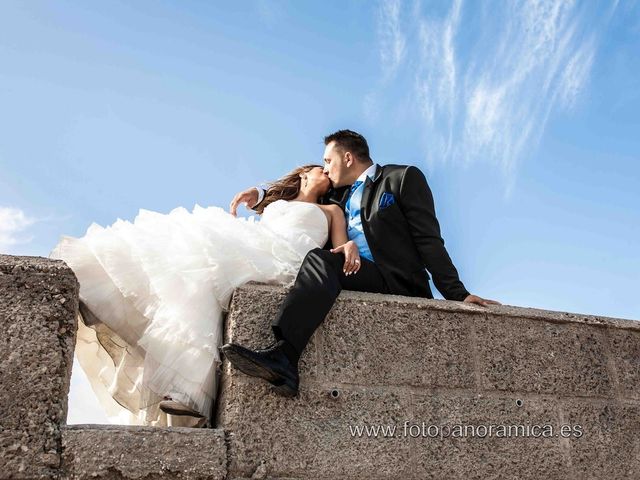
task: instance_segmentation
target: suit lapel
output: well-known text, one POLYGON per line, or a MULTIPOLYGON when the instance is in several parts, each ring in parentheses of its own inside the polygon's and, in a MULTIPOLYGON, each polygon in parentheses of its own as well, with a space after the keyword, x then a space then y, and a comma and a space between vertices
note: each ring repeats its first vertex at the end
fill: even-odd
POLYGON ((369 218, 371 210, 370 205, 370 201, 373 190, 374 185, 378 182, 381 177, 382 172, 382 168, 380 165, 376 165, 376 170, 372 180, 368 175, 365 180, 364 188, 362 196, 361 205, 361 218, 363 221, 368 218, 369 218))
POLYGON ((370 200, 372 192, 372 186, 374 182, 367 176, 365 180, 364 189, 362 194, 361 205, 361 218, 363 219, 368 218, 370 210, 369 205, 370 200))
POLYGON ((336 189, 331 189, 325 197, 324 204, 335 204, 340 206, 344 210, 348 195, 350 190, 350 186, 347 186, 336 189))

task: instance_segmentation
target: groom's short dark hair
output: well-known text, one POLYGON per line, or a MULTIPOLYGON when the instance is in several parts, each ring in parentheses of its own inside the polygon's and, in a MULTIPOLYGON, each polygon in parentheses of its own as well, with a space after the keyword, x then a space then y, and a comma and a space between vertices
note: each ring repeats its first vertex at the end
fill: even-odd
POLYGON ((350 130, 339 130, 325 137, 324 140, 325 145, 335 141, 335 145, 343 152, 348 151, 352 153, 359 161, 366 162, 371 162, 368 145, 366 139, 358 133, 350 130))

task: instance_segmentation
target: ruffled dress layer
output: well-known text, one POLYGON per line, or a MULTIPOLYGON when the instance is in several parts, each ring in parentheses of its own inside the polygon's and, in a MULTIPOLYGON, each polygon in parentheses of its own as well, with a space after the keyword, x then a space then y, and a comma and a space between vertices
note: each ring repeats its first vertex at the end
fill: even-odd
POLYGON ((141 209, 133 222, 119 220, 105 228, 93 223, 82 238, 63 236, 49 257, 64 260, 75 273, 80 283, 81 314, 76 347, 76 356, 101 404, 113 423, 147 425, 186 425, 194 419, 166 415, 157 407, 163 396, 169 395, 209 418, 215 400, 222 334, 222 320, 234 289, 249 281, 291 285, 307 252, 324 245, 328 237, 328 219, 317 204, 279 200, 267 206, 259 221, 254 218, 237 218, 220 208, 195 206, 192 212, 180 207, 166 214, 141 209))

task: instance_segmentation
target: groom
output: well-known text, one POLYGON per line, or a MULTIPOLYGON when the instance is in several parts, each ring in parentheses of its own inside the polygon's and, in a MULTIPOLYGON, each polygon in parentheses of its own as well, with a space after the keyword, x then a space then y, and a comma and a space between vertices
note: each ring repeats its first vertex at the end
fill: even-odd
MULTIPOLYGON (((368 144, 363 136, 350 130, 341 130, 325 137, 324 172, 330 179, 334 189, 327 195, 326 202, 339 204, 345 212, 348 228, 348 237, 357 245, 360 255, 360 267, 356 274, 346 275, 343 270, 345 258, 340 248, 329 250, 318 248, 310 251, 304 259, 293 286, 286 297, 271 325, 276 341, 265 349, 253 350, 231 343, 223 346, 222 351, 234 367, 247 374, 265 379, 272 384, 278 393, 288 396, 296 396, 299 387, 298 360, 313 333, 326 317, 342 289, 433 298, 428 282, 430 272, 435 285, 446 299, 487 306, 500 303, 470 294, 460 280, 442 240, 431 192, 423 173, 416 166, 398 165, 376 165, 370 158, 368 144)), ((253 188, 237 194, 230 205, 233 215, 239 202, 255 206, 261 201, 258 189, 253 188)))

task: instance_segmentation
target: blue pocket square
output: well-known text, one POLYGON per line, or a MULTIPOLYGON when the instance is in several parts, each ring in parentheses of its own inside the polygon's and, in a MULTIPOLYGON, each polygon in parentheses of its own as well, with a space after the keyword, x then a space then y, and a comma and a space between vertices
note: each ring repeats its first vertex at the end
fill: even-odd
POLYGON ((381 210, 395 203, 395 199, 393 194, 392 193, 384 192, 380 198, 379 205, 379 209, 381 210))

